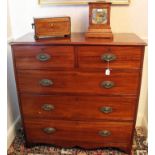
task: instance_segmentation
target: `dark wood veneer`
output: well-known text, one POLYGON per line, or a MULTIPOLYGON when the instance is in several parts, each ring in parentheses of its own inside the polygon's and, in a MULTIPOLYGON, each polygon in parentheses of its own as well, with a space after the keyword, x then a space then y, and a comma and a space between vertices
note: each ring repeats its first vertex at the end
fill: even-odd
POLYGON ((35 40, 34 35, 33 33, 29 33, 27 34, 13 42, 12 41, 12 45, 19 45, 17 46, 24 45, 29 45, 27 46, 34 45, 70 45, 68 46, 75 45, 108 45, 115 46, 113 45, 122 46, 145 46, 146 44, 143 40, 138 37, 137 35, 129 33, 115 33, 113 34, 113 38, 112 40, 106 39, 89 38, 85 38, 85 37, 84 33, 75 33, 71 34, 71 38, 59 38, 41 39, 35 40))
MULTIPOLYGON (((80 146, 85 147, 85 144, 88 148, 89 145, 86 143, 90 143, 97 142, 95 145, 108 147, 109 146, 111 147, 115 145, 121 145, 119 146, 126 144, 127 147, 127 145, 131 139, 132 123, 128 122, 97 122, 91 121, 93 122, 79 121, 71 121, 43 120, 27 120, 26 118, 25 122, 27 137, 29 141, 30 142, 37 143, 37 142, 41 143, 54 144, 60 144, 63 146, 65 141, 68 141, 73 142, 70 146, 75 146, 79 144, 80 146), (55 128, 56 131, 54 133, 48 134, 43 131, 46 127, 50 127, 55 128), (102 130, 107 130, 111 132, 111 135, 103 137, 98 134, 102 130), (82 145, 81 144, 82 141, 82 145)), ((69 144, 64 144, 67 145, 69 144)))
POLYGON ((63 72, 35 70, 18 70, 17 74, 19 78, 19 91, 22 93, 36 93, 41 94, 62 93, 76 93, 101 94, 101 95, 108 94, 129 94, 136 95, 137 93, 139 77, 139 73, 137 71, 133 72, 122 72, 112 71, 111 75, 106 77, 104 71, 100 73, 79 72, 63 72), (113 88, 107 89, 101 86, 102 81, 113 81, 115 84, 113 88), (48 79, 52 81, 53 81, 53 85, 46 87, 42 86, 39 82, 43 79, 48 79))
POLYGON ((51 144, 63 147, 72 147, 77 146, 90 149, 95 148, 111 147, 118 148, 127 152, 130 153, 132 144, 132 140, 136 121, 141 80, 142 69, 145 44, 140 38, 133 34, 114 34, 113 40, 95 39, 86 39, 83 34, 78 33, 71 35, 71 38, 64 38, 42 39, 34 40, 33 34, 28 34, 14 42, 11 43, 14 63, 14 67, 18 93, 20 110, 27 144, 37 144, 41 143, 46 144, 51 144), (101 55, 109 52, 116 55, 116 60, 110 62, 111 74, 110 76, 105 76, 105 69, 107 66, 107 62, 101 61, 101 55), (41 53, 46 53, 52 57, 47 61, 37 61, 36 56, 41 53), (111 81, 115 83, 115 86, 109 89, 101 87, 102 81, 111 81), (52 80, 52 86, 49 87, 41 86, 39 80, 46 79, 52 80), (47 127, 52 127, 56 128, 56 132, 50 135, 43 132, 43 128, 47 127), (102 137, 97 133, 101 130, 110 130, 112 134, 107 137, 102 137), (99 110, 103 106, 112 107, 112 113, 104 113, 99 110), (41 108, 45 104, 51 104, 54 106, 54 110, 50 111, 46 111, 41 108))
POLYGON ((139 69, 140 67, 140 61, 142 57, 142 53, 143 49, 141 47, 129 46, 123 46, 125 47, 119 46, 81 46, 77 48, 79 52, 78 54, 79 60, 79 67, 81 68, 85 68, 89 69, 89 68, 97 70, 102 70, 106 68, 107 68, 107 62, 102 60, 101 61, 101 56, 105 54, 106 53, 113 54, 116 56, 116 60, 112 61, 109 62, 109 64, 110 68, 115 69, 139 69))
POLYGON ((61 69, 74 68, 74 48, 70 46, 14 46, 13 49, 15 52, 16 65, 17 69, 50 69, 54 68, 61 69), (48 54, 50 57, 50 59, 46 61, 41 61, 37 59, 37 56, 42 53, 44 54, 48 54))
POLYGON ((22 112, 25 118, 34 119, 38 118, 45 119, 57 119, 62 120, 60 119, 73 120, 90 120, 88 121, 96 120, 100 121, 101 120, 124 121, 130 121, 134 120, 134 113, 136 102, 136 98, 134 97, 117 97, 95 96, 81 96, 53 95, 34 95, 22 94, 21 96, 21 100, 22 112), (54 109, 47 111, 46 111, 41 107, 45 104, 49 104, 54 106, 54 109), (100 111, 102 107, 110 107, 112 108, 112 112, 108 113, 104 113, 100 111))

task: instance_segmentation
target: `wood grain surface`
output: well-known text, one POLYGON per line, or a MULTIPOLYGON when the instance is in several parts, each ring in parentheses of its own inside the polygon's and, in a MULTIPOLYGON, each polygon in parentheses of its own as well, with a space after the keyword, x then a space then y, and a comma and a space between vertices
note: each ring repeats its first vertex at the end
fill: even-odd
POLYGON ((92 146, 98 147, 102 146, 103 147, 120 146, 119 147, 127 145, 125 146, 127 147, 131 139, 131 135, 132 123, 124 122, 125 123, 119 122, 95 122, 69 121, 45 120, 41 120, 37 119, 39 120, 26 120, 25 123, 27 137, 29 142, 34 143, 38 143, 55 144, 59 146, 79 146, 88 148, 92 148, 92 146), (111 135, 103 137, 99 135, 99 132, 103 130, 108 130, 111 134, 111 135), (54 128, 56 132, 49 134, 45 133, 44 130, 46 128, 54 128), (69 141, 69 145, 68 144, 69 141))
POLYGON ((30 33, 11 43, 16 81, 19 101, 19 104, 25 135, 27 145, 44 144, 48 144, 63 147, 71 147, 76 146, 91 149, 105 147, 111 147, 118 148, 130 154, 132 144, 136 119, 139 99, 144 52, 146 43, 134 34, 114 34, 113 40, 97 39, 86 39, 83 33, 78 33, 72 34, 70 38, 52 38, 34 40, 34 34, 30 33), (102 55, 107 53, 114 54, 117 58, 109 63, 111 73, 109 76, 105 75, 105 70, 108 66, 106 61, 101 60, 102 55), (38 60, 37 58, 39 54, 46 54, 50 56, 50 59, 43 61, 38 60), (44 132, 44 128, 55 128, 56 133, 48 134, 44 132), (105 137, 98 134, 102 130, 108 130, 111 134, 105 137), (109 81, 115 85, 110 88, 103 87, 103 84, 108 81, 109 81), (50 86, 44 86, 40 84, 43 79, 47 79, 45 83, 50 81, 50 86), (103 112, 103 107, 110 107, 111 112, 107 113, 103 112), (47 110, 46 108, 51 106, 52 110, 47 110))
POLYGON ((97 73, 75 72, 57 72, 38 70, 19 70, 17 74, 17 76, 19 80, 19 91, 22 93, 50 94, 53 93, 71 93, 86 94, 111 95, 109 94, 118 95, 136 95, 138 90, 139 73, 137 72, 121 72, 113 71, 110 76, 107 76, 103 73, 97 73), (101 86, 102 82, 104 82, 105 81, 110 81, 114 82, 114 86, 113 87, 108 89, 101 86), (44 79, 52 80, 53 84, 53 85, 47 87, 40 84, 40 81, 44 79))
POLYGON ((70 46, 14 46, 13 48, 15 56, 16 65, 17 69, 56 69, 62 69, 73 68, 74 66, 74 48, 70 46), (40 54, 48 54, 50 57, 50 59, 46 61, 39 61, 36 57, 40 54))
POLYGON ((34 95, 22 94, 21 96, 21 100, 22 112, 25 118, 34 119, 38 118, 47 119, 52 120, 50 119, 69 120, 81 120, 86 121, 84 120, 90 121, 94 120, 99 121, 103 120, 122 121, 133 121, 136 102, 136 98, 134 97, 117 97, 95 96, 78 96, 56 95, 34 95), (104 107, 111 107, 113 111, 109 113, 105 113, 100 110, 104 107), (43 107, 46 104, 51 105, 55 108, 48 111, 44 110, 43 107))
POLYGON ((142 57, 142 54, 143 48, 139 47, 123 46, 96 46, 81 46, 79 47, 78 48, 78 52, 79 68, 83 69, 84 68, 89 69, 102 70, 108 67, 108 63, 105 61, 101 59, 104 54, 111 54, 115 55, 116 59, 112 61, 109 62, 109 67, 112 69, 139 69, 141 64, 140 61, 142 57))

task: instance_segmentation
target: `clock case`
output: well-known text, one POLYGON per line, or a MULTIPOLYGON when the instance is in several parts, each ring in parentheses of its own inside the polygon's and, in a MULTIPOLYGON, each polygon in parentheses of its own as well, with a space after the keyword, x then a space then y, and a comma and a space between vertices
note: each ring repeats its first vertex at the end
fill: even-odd
POLYGON ((89 4, 88 2, 89 8, 89 25, 88 32, 84 35, 89 38, 89 37, 92 38, 101 38, 112 39, 113 37, 113 36, 110 25, 110 17, 111 3, 109 2, 90 2, 89 4), (101 23, 97 24, 98 23, 94 24, 92 21, 93 17, 93 9, 107 9, 107 22, 104 24, 99 24, 101 23))

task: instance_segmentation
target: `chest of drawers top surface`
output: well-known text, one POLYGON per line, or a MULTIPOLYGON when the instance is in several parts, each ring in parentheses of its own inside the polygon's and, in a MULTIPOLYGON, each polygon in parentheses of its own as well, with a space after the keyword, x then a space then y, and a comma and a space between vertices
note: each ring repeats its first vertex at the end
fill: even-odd
POLYGON ((15 72, 18 94, 20 103, 19 104, 27 143, 41 143, 54 144, 58 146, 67 147, 78 146, 86 148, 111 147, 119 148, 127 152, 130 152, 136 119, 140 88, 143 63, 144 50, 146 43, 134 34, 114 34, 113 40, 95 39, 86 39, 83 33, 76 33, 71 35, 71 38, 56 38, 35 40, 33 34, 30 33, 11 43, 12 48, 15 72), (105 75, 105 71, 107 68, 110 64, 111 73, 109 76, 105 75))
POLYGON ((146 45, 146 43, 136 35, 131 33, 118 33, 114 34, 113 38, 112 40, 108 39, 99 39, 85 38, 85 34, 83 33, 73 33, 70 38, 55 38, 35 40, 34 35, 33 33, 29 33, 27 34, 13 42, 12 44, 17 44, 28 45, 32 44, 33 45, 44 45, 56 44, 61 45, 59 44, 66 45, 80 45, 78 44, 87 45, 122 45, 146 45))

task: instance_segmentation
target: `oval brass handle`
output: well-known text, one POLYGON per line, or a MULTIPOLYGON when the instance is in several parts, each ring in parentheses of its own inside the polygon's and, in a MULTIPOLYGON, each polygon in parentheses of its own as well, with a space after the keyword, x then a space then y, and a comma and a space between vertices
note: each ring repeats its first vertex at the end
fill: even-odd
POLYGON ((53 81, 48 79, 41 79, 43 80, 39 80, 41 81, 39 82, 41 86, 45 86, 45 87, 53 85, 53 81))
POLYGON ((44 104, 42 107, 43 110, 48 111, 54 110, 54 106, 50 104, 44 104))
POLYGON ((47 134, 52 134, 56 132, 56 129, 54 128, 46 127, 48 128, 44 128, 43 131, 47 134))
POLYGON ((101 130, 100 132, 99 130, 99 135, 103 137, 106 137, 111 135, 111 132, 107 130, 101 130))
POLYGON ((108 61, 106 62, 111 61, 112 61, 116 59, 116 55, 115 55, 111 53, 106 53, 102 55, 101 58, 102 61, 108 61))
POLYGON ((103 81, 101 84, 101 86, 107 89, 109 89, 113 87, 114 87, 115 83, 114 85, 114 82, 110 81, 103 81))
POLYGON ((36 56, 37 60, 42 61, 48 61, 51 57, 49 54, 45 53, 41 53, 36 56))
POLYGON ((103 113, 111 113, 112 111, 112 107, 101 107, 100 111, 103 113))

